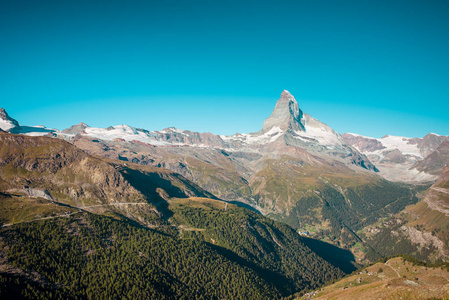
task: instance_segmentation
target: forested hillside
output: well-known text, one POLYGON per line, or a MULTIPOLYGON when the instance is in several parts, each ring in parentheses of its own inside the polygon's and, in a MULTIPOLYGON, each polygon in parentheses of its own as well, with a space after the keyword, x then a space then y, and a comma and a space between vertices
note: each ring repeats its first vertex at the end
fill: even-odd
MULTIPOLYGON (((306 289, 314 288, 343 274, 340 270, 325 261, 310 250, 293 229, 231 204, 225 209, 216 207, 226 205, 222 202, 206 199, 213 203, 200 206, 194 204, 199 200, 194 200, 193 208, 186 206, 174 208, 174 220, 177 225, 169 225, 158 232, 121 217, 110 217, 83 212, 73 212, 68 216, 60 214, 53 218, 26 222, 4 227, 0 231, 2 280, 1 293, 6 296, 19 295, 26 298, 122 298, 137 299, 148 298, 155 299, 275 299, 306 289)), ((34 205, 37 200, 29 199, 34 205)))
POLYGON ((191 196, 213 196, 180 175, 164 169, 137 165, 92 156, 63 141, 41 137, 37 138, 2 134, 0 169, 0 274, 1 278, 0 295, 6 298, 59 298, 95 299, 102 298, 160 299, 275 299, 318 286, 344 275, 341 270, 313 252, 292 228, 247 209, 225 202, 208 198, 187 198, 191 196))

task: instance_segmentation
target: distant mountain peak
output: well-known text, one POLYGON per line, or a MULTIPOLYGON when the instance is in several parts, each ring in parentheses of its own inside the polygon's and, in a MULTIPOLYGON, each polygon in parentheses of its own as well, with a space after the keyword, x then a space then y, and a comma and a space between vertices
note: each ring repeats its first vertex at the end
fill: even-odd
POLYGON ((63 133, 70 134, 81 134, 85 133, 85 129, 88 128, 89 128, 89 126, 83 122, 80 122, 79 124, 71 126, 71 127, 62 131, 63 133))
POLYGON ((4 108, 0 108, 0 128, 4 131, 14 133, 18 132, 20 130, 20 126, 18 122, 14 119, 10 117, 4 108))
POLYGON ((262 130, 263 132, 267 132, 274 127, 278 127, 284 131, 290 129, 294 131, 305 131, 303 121, 302 123, 303 113, 299 107, 297 101, 291 93, 286 90, 284 90, 281 94, 280 98, 277 102, 275 107, 271 115, 264 122, 262 130))

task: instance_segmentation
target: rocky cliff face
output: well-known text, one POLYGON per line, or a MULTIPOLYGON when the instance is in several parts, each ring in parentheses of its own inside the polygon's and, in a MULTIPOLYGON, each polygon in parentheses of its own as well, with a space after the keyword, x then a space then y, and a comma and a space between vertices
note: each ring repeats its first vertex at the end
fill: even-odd
POLYGON ((278 100, 274 109, 271 115, 264 121, 262 129, 262 133, 265 133, 276 127, 283 131, 291 130, 292 131, 305 131, 303 120, 303 112, 299 108, 298 104, 295 98, 288 91, 284 90, 281 95, 280 99, 278 100))
POLYGON ((440 144, 435 151, 432 152, 428 155, 423 160, 416 163, 413 167, 420 171, 425 172, 431 174, 438 175, 442 173, 444 167, 449 164, 449 141, 445 141, 440 144))
POLYGON ((164 214, 163 206, 167 199, 173 197, 178 197, 182 198, 196 196, 214 198, 214 196, 180 175, 165 169, 139 165, 109 161, 103 158, 93 157, 82 150, 62 140, 45 137, 33 137, 0 133, 0 191, 12 191, 29 196, 51 199, 57 202, 90 211, 107 210, 126 215, 130 210, 135 210, 135 215, 130 215, 136 220, 143 216, 139 212, 143 207, 146 217, 151 211, 164 214))
POLYGON ((349 133, 344 133, 342 136, 346 142, 356 148, 363 153, 370 153, 376 151, 381 150, 386 148, 380 141, 374 138, 371 138, 349 133))
POLYGON ((379 139, 361 136, 356 134, 346 133, 342 135, 346 142, 351 145, 369 158, 380 170, 380 175, 387 179, 392 181, 419 182, 431 181, 435 180, 440 173, 442 168, 449 163, 449 159, 444 154, 444 149, 435 152, 442 143, 449 140, 449 136, 442 136, 431 133, 427 134, 424 138, 412 138, 393 136, 385 136, 379 139))

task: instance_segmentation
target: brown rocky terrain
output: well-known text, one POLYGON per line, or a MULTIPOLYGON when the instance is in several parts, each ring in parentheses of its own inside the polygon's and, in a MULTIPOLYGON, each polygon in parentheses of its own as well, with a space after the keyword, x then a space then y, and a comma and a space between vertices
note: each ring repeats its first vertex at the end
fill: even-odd
POLYGON ((64 141, 47 137, 32 137, 0 133, 0 190, 6 194, 22 195, 41 198, 89 211, 109 211, 128 216, 140 222, 151 224, 153 218, 157 221, 164 212, 164 206, 167 206, 166 199, 173 197, 185 197, 196 196, 215 197, 178 174, 164 169, 111 160, 100 157, 95 157, 64 141))
POLYGON ((447 153, 447 146, 446 142, 449 141, 449 137, 430 133, 422 138, 413 138, 386 136, 380 139, 372 138, 349 133, 341 135, 347 143, 358 149, 361 153, 366 155, 380 170, 379 174, 388 180, 399 182, 432 182, 436 180, 442 169, 449 161, 447 153))
POLYGON ((440 144, 435 151, 432 152, 427 155, 426 158, 421 161, 416 163, 414 166, 416 169, 432 174, 437 174, 435 175, 441 174, 444 167, 449 164, 449 140, 440 144))
POLYGON ((363 234, 367 243, 372 245, 377 251, 380 256, 386 256, 401 253, 405 253, 427 261, 441 260, 446 261, 449 257, 449 166, 446 166, 443 170, 437 181, 422 195, 422 199, 417 203, 408 207, 399 213, 387 219, 366 228, 363 234))

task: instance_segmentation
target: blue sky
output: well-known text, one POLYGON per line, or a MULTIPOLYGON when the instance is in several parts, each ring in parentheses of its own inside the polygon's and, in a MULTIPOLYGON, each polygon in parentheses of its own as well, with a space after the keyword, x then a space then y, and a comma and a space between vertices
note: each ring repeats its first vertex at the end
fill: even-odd
POLYGON ((196 131, 223 134, 258 131, 271 112, 282 91, 286 88, 295 96, 302 110, 332 127, 340 133, 353 132, 369 136, 380 137, 387 134, 420 137, 430 132, 449 136, 449 1, 299 1, 213 1, 113 1, 33 1, 1 0, 0 5, 0 105, 23 125, 39 125, 63 129, 82 121, 92 126, 105 127, 122 123, 155 131, 170 126, 196 131))

